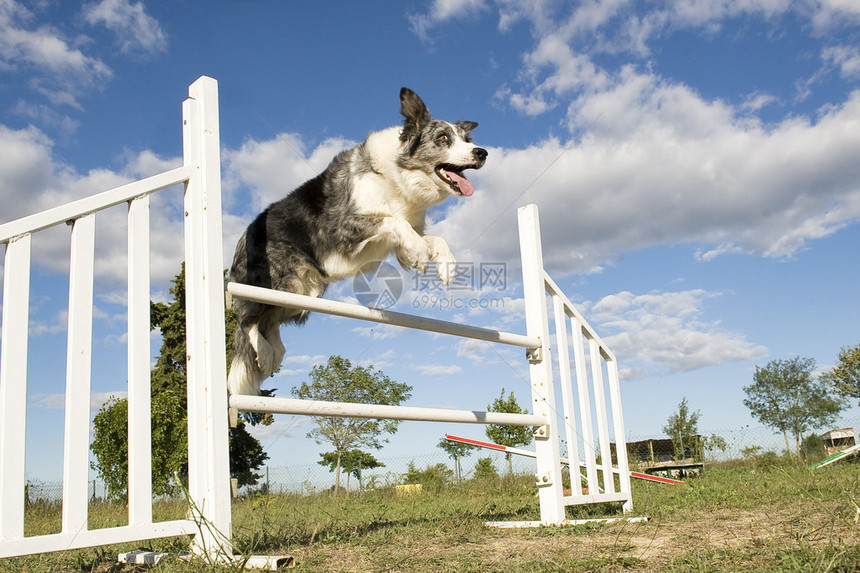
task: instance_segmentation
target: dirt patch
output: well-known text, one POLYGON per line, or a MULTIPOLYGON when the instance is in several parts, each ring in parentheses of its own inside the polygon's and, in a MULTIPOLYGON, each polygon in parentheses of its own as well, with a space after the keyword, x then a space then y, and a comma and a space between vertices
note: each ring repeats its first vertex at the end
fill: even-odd
POLYGON ((568 569, 609 571, 614 570, 663 571, 669 564, 710 562, 716 559, 752 566, 766 567, 783 551, 793 548, 831 547, 835 543, 857 546, 860 542, 860 532, 847 520, 840 520, 827 513, 799 516, 788 511, 761 513, 733 511, 715 511, 699 515, 686 515, 683 521, 628 522, 597 526, 516 530, 499 530, 491 528, 461 532, 440 530, 436 536, 417 538, 394 535, 384 543, 378 543, 370 547, 345 544, 300 548, 293 553, 302 571, 477 571, 528 570, 532 562, 544 571, 568 569))

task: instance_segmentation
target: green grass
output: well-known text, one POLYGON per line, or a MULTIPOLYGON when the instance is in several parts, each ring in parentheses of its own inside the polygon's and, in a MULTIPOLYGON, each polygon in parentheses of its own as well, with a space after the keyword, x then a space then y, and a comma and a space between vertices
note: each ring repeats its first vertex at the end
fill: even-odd
MULTIPOLYGON (((855 464, 836 465, 812 473, 802 464, 778 459, 775 463, 733 462, 708 467, 705 477, 689 480, 685 486, 671 486, 634 480, 635 515, 649 515, 651 522, 502 531, 484 526, 484 521, 533 520, 540 518, 534 486, 530 476, 430 489, 415 497, 396 497, 392 488, 334 498, 330 494, 251 496, 234 501, 234 544, 242 554, 291 554, 296 558, 298 571, 531 571, 860 571, 860 526, 854 496, 860 494, 860 467, 855 464)), ((115 561, 118 552, 142 548, 178 553, 187 549, 188 540, 179 538, 139 544, 0 560, 0 572, 126 572, 143 569, 117 565, 115 561)), ((58 504, 30 505, 27 514, 27 534, 57 532, 60 517, 58 504)), ((171 559, 153 570, 159 572, 231 571, 237 568, 171 559)), ((92 526, 114 525, 125 521, 125 509, 103 504, 91 505, 92 526)), ((186 505, 177 502, 156 503, 154 512, 160 520, 182 517, 186 505)), ((576 509, 569 512, 572 518, 619 514, 617 505, 576 509)))

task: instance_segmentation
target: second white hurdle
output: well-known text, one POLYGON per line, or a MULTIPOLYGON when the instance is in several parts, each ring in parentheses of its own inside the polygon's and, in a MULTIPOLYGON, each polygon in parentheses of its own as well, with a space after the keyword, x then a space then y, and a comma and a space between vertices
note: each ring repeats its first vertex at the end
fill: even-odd
POLYGON ((565 506, 591 503, 622 502, 625 513, 633 509, 620 400, 617 365, 614 356, 544 270, 537 206, 528 205, 519 209, 519 219, 527 334, 517 334, 290 293, 233 283, 226 284, 228 301, 234 298, 362 320, 522 347, 529 362, 533 414, 507 414, 478 411, 311 401, 277 397, 231 395, 228 399, 233 421, 239 411, 326 416, 377 418, 424 421, 533 426, 536 445, 536 480, 539 490, 541 525, 566 523, 565 506), (562 487, 560 441, 563 435, 566 439, 568 452, 577 460, 582 452, 588 494, 579 492, 565 495, 562 487), (614 473, 610 446, 609 424, 611 419, 618 462, 614 473), (560 385, 553 380, 553 352, 557 353, 560 385), (549 320, 547 294, 552 302, 554 323, 549 320), (575 353, 572 361, 569 354, 571 346, 575 353), (586 364, 586 341, 589 359, 586 364))

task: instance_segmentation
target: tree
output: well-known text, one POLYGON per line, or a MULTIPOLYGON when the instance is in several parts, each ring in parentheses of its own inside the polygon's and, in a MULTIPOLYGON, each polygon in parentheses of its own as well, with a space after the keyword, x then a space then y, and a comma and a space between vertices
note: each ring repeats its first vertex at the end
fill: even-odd
POLYGON ((783 433, 787 449, 790 453, 789 434, 795 438, 795 451, 799 456, 802 437, 806 431, 831 424, 845 406, 845 402, 841 398, 832 396, 828 384, 821 380, 816 381, 812 375, 816 363, 813 358, 796 357, 789 360, 773 360, 763 368, 756 366, 753 385, 743 387, 748 397, 743 402, 751 411, 752 416, 763 424, 783 433))
MULTIPOLYGON (((347 483, 346 488, 348 492, 350 488, 350 476, 354 476, 358 479, 360 484, 362 470, 368 469, 372 469, 385 466, 385 464, 376 459, 372 454, 356 449, 347 451, 343 454, 340 461, 341 469, 347 473, 347 483)), ((322 459, 317 462, 319 465, 328 466, 331 473, 336 470, 338 456, 336 451, 319 454, 322 459)))
POLYGON ((442 438, 437 446, 445 451, 454 461, 455 477, 458 482, 462 482, 462 472, 460 464, 460 459, 471 454, 476 447, 471 445, 460 442, 456 442, 442 438))
MULTIPOLYGON (((185 278, 183 265, 170 290, 174 298, 168 303, 150 302, 151 329, 159 328, 162 335, 162 344, 155 368, 151 371, 152 451, 152 474, 153 492, 158 495, 173 494, 177 485, 172 481, 175 474, 187 480, 187 395, 185 317, 185 278)), ((94 420, 94 438, 91 446, 95 459, 92 465, 106 483, 109 498, 122 500, 126 495, 128 479, 127 399, 113 399, 104 404, 94 420)), ((256 473, 268 457, 258 440, 248 433, 244 421, 240 420, 236 428, 230 428, 230 475, 238 480, 239 486, 254 485, 261 476, 256 473)), ((232 312, 228 312, 226 319, 227 341, 232 340, 236 322, 232 312)), ((228 341, 227 364, 232 360, 232 346, 228 341)), ((249 416, 245 418, 255 423, 262 418, 249 416)))
POLYGON ((257 472, 269 457, 263 448, 261 443, 247 431, 245 418, 239 417, 235 428, 229 428, 229 435, 230 475, 237 480, 237 487, 256 485, 263 474, 257 472))
POLYGON ((839 352, 837 365, 833 367, 830 371, 822 375, 821 378, 830 385, 841 395, 849 398, 860 399, 860 344, 853 347, 843 347, 839 352))
MULTIPOLYGON (((490 424, 486 426, 485 433, 490 440, 498 444, 510 447, 515 447, 519 445, 527 445, 531 442, 533 435, 532 427, 524 426, 496 425, 490 424)), ((504 396, 506 391, 502 388, 500 396, 494 400, 492 404, 488 405, 488 411, 506 413, 528 413, 517 402, 512 391, 506 400, 504 396)), ((511 454, 506 452, 509 469, 509 473, 513 474, 511 454)))
POLYGON ((701 444, 698 444, 698 421, 701 415, 699 410, 691 411, 685 396, 679 404, 677 412, 669 416, 667 423, 661 430, 672 439, 674 450, 674 456, 676 460, 682 460, 688 457, 696 457, 701 444))
MULTIPOLYGON (((297 398, 323 401, 391 405, 399 405, 411 396, 412 387, 392 380, 372 367, 352 366, 348 360, 339 356, 331 356, 325 365, 314 366, 310 373, 311 383, 304 382, 298 387, 292 388, 292 394, 297 398)), ((317 427, 306 435, 320 444, 329 443, 335 448, 335 495, 339 493, 341 469, 344 455, 350 450, 363 447, 378 449, 388 440, 380 438, 383 434, 396 432, 400 421, 357 418, 314 416, 317 427)))
POLYGON ((498 472, 490 457, 478 458, 474 471, 474 479, 498 478, 498 472))
POLYGON ((718 435, 712 434, 711 436, 702 438, 703 451, 712 452, 718 450, 722 452, 726 451, 728 445, 725 439, 718 435))

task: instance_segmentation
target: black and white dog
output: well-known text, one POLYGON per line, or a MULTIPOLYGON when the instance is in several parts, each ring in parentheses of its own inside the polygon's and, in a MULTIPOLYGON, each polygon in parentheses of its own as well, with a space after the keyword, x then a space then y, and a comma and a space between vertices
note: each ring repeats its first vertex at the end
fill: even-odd
MULTIPOLYGON (((403 267, 426 272, 429 260, 435 261, 437 275, 446 285, 453 277, 455 259, 444 239, 424 234, 426 210, 451 196, 471 196, 475 189, 462 172, 483 167, 488 151, 473 144, 470 134, 478 123, 466 121, 454 123, 433 119, 423 101, 409 88, 400 89, 401 112, 405 120, 402 128, 394 127, 370 134, 364 142, 335 156, 327 169, 264 210, 249 226, 237 245, 230 274, 231 281, 312 296, 321 296, 328 284, 352 275, 393 252, 403 267)), ((304 323, 307 312, 235 299, 233 305, 238 323, 234 339, 234 356, 229 373, 228 388, 232 394, 259 394, 261 382, 277 370, 285 353, 279 330, 281 323, 304 323)))

